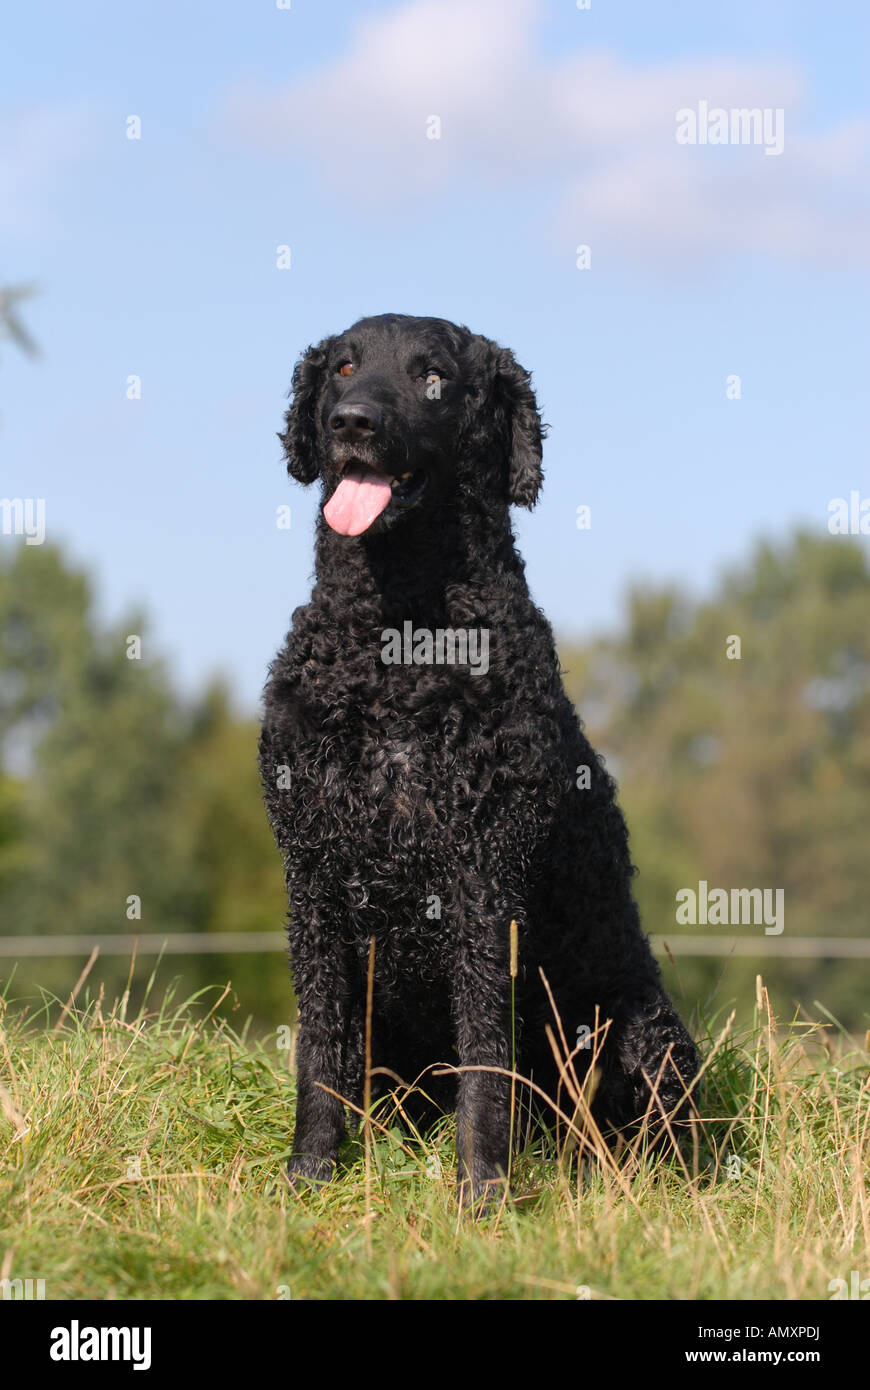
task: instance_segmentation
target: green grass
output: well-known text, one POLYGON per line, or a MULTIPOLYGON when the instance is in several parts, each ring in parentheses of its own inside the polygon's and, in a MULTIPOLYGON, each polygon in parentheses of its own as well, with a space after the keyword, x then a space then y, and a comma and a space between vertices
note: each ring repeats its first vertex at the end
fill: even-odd
POLYGON ((347 1141, 341 1177, 326 1189, 299 1197, 279 1181, 294 1109, 294 1080, 287 1051, 240 1037, 213 1016, 219 993, 127 1019, 124 999, 109 1008, 100 999, 62 1013, 54 1000, 34 1015, 6 1009, 0 1025, 0 1277, 44 1279, 48 1299, 577 1299, 827 1299, 830 1279, 870 1274, 868 1055, 829 1026, 796 1024, 773 1031, 761 990, 755 1026, 737 1035, 720 1019, 705 1048, 712 1057, 700 1091, 698 1141, 684 1161, 654 1164, 628 1153, 617 1167, 596 1147, 581 1167, 538 1146, 515 1161, 512 1199, 478 1226, 459 1220, 455 1196, 452 1120, 424 1139, 372 1124, 368 1169, 362 1137, 347 1141))

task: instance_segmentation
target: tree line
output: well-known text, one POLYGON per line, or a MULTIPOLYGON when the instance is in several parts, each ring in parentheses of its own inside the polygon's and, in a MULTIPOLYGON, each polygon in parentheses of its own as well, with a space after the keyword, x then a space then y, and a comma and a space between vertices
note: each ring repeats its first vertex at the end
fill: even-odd
MULTIPOLYGON (((621 630, 597 641, 560 645, 565 683, 619 787, 638 871, 636 889, 647 930, 671 938, 681 933, 764 934, 764 925, 681 925, 676 906, 685 890, 782 892, 784 936, 866 936, 870 891, 870 572, 866 550, 852 539, 797 533, 779 546, 764 542, 702 602, 671 587, 630 591, 621 630)), ((228 686, 212 681, 195 700, 181 698, 162 659, 130 655, 127 637, 147 632, 146 616, 133 611, 116 624, 99 621, 90 577, 55 547, 6 543, 0 555, 0 932, 7 935, 278 930, 286 917, 281 867, 262 806, 256 761, 258 719, 236 710, 228 686)), ((870 1027, 864 961, 679 957, 666 971, 682 999, 711 1009, 754 998, 753 976, 761 968, 781 1009, 817 1014, 816 999, 852 1030, 870 1027)), ((170 957, 161 967, 161 980, 180 973, 184 991, 232 979, 230 1002, 268 1027, 290 1017, 289 981, 279 956, 170 957)), ((41 986, 64 994, 81 961, 23 960, 7 994, 32 997, 41 986)), ((129 962, 106 956, 98 972, 110 993, 124 987, 129 962)), ((0 981, 9 977, 11 961, 0 957, 0 981)))

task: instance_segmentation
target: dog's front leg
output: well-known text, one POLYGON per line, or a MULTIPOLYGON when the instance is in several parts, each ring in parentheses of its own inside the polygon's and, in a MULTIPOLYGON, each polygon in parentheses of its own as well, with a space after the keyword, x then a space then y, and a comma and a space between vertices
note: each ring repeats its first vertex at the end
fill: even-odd
POLYGON ((303 931, 297 922, 291 930, 291 950, 299 1019, 297 1043, 297 1101, 295 1133, 287 1171, 289 1178, 318 1183, 327 1182, 333 1175, 339 1147, 345 1132, 344 1087, 352 997, 349 973, 342 955, 328 946, 320 932, 311 924, 303 931))
POLYGON ((454 984, 453 1006, 456 1041, 460 1067, 457 1108, 457 1152, 460 1205, 478 1214, 505 1190, 509 1168, 511 1084, 505 1073, 511 1065, 510 1026, 509 915, 493 914, 484 921, 476 914, 464 921, 454 984))
MULTIPOLYGON (((674 1005, 659 984, 640 998, 622 1001, 621 1008, 614 1008, 614 1044, 620 1068, 613 1080, 623 1091, 621 1111, 630 1131, 633 1122, 645 1117, 650 1139, 656 1148, 670 1149, 673 1140, 686 1133, 694 1112, 693 1083, 701 1066, 697 1049, 674 1005)), ((607 1085, 602 1087, 601 1109, 608 1104, 607 1085)))

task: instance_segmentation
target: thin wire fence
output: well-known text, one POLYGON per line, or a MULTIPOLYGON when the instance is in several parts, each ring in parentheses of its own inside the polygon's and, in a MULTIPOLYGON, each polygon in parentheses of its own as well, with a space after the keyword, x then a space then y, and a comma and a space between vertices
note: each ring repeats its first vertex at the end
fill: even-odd
MULTIPOLYGON (((0 936, 0 957, 18 957, 22 958, 87 956, 97 946, 101 955, 129 955, 135 950, 138 955, 180 955, 264 953, 286 951, 286 937, 281 932, 253 931, 209 934, 193 933, 134 933, 92 935, 0 936)), ((774 958, 870 959, 870 939, 841 937, 832 938, 743 935, 724 937, 661 934, 649 937, 656 954, 678 956, 752 956, 774 958)))

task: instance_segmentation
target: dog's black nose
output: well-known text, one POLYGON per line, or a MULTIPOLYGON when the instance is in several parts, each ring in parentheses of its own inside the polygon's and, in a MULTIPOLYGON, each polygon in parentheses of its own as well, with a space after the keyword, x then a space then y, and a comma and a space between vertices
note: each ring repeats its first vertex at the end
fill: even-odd
POLYGON ((340 403, 328 416, 328 425, 335 437, 346 442, 353 442, 365 440, 378 430, 382 422, 380 413, 373 405, 360 403, 340 403))

